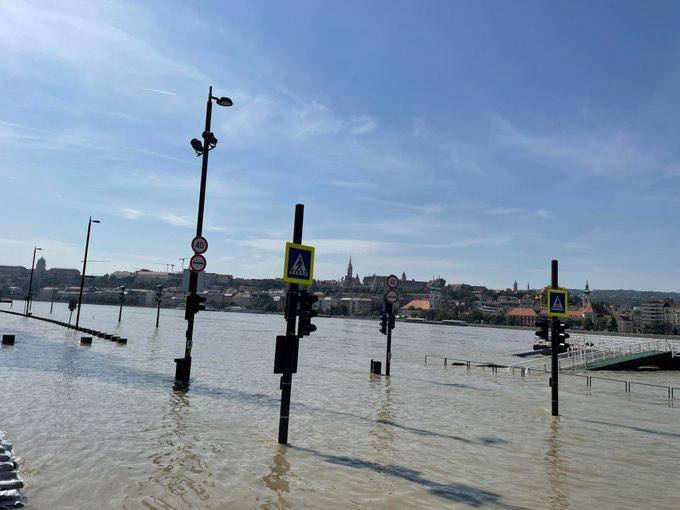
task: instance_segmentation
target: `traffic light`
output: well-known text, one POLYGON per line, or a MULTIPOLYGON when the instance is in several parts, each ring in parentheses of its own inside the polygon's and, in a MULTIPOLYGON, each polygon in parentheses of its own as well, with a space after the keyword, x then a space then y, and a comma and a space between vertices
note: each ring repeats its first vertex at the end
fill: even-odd
POLYGON ((549 338, 549 320, 545 317, 541 317, 537 319, 535 324, 538 329, 536 331, 534 335, 547 342, 549 338))
POLYGON ((558 322, 557 327, 558 339, 560 344, 566 344, 566 340, 571 336, 565 331, 569 327, 566 323, 562 322, 558 322))
POLYGON ((395 327, 395 315, 391 313, 388 316, 388 323, 389 329, 394 329, 395 327))
POLYGON ((385 335, 387 334, 388 320, 387 314, 383 314, 381 317, 380 332, 385 335))
POLYGON ((192 293, 187 296, 185 316, 185 320, 189 320, 189 318, 197 313, 206 309, 206 298, 192 293))
POLYGON ((315 325, 311 323, 311 319, 317 316, 317 311, 313 309, 313 305, 318 302, 318 297, 303 290, 299 294, 299 310, 298 333, 299 337, 307 336, 317 329, 315 325))

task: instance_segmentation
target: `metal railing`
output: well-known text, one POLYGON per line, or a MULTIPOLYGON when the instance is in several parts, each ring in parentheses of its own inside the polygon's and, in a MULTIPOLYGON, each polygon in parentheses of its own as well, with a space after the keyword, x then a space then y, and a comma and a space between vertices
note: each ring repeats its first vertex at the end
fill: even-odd
MULTIPOLYGON (((488 361, 468 360, 446 356, 427 354, 424 361, 427 366, 429 360, 443 360, 443 367, 466 367, 466 372, 470 373, 473 368, 481 369, 483 373, 488 369, 493 376, 502 373, 520 376, 524 378, 531 375, 538 376, 549 374, 549 363, 543 363, 537 368, 528 368, 524 366, 516 365, 510 366, 488 361)), ((593 381, 599 381, 623 389, 624 393, 632 394, 633 386, 660 389, 670 402, 680 398, 680 388, 672 385, 657 384, 599 376, 593 376, 586 373, 578 373, 565 370, 562 374, 570 377, 584 379, 586 387, 590 392, 593 387, 593 381)), ((671 341, 671 348, 680 349, 680 342, 675 341, 675 346, 671 341)))
MULTIPOLYGON (((680 356, 680 342, 661 339, 641 342, 615 345, 584 347, 576 349, 571 348, 558 356, 558 365, 560 370, 585 370, 599 363, 648 353, 675 353, 674 356, 680 356)), ((530 371, 548 372, 550 365, 550 357, 545 357, 538 360, 528 360, 524 362, 512 365, 507 368, 523 369, 530 371)))

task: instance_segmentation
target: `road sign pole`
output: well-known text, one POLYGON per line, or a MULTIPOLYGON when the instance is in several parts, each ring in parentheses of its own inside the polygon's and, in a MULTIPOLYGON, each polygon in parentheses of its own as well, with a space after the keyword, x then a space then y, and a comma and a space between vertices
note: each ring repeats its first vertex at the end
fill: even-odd
MULTIPOLYGON (((558 326, 560 318, 553 316, 551 331, 551 390, 552 416, 559 416, 559 397, 558 390, 559 368, 558 361, 559 347, 558 326)), ((551 289, 558 289, 558 260, 552 260, 551 267, 551 289)), ((547 304, 550 308, 550 303, 547 304)))
POLYGON ((391 338, 393 318, 393 305, 385 302, 385 306, 387 311, 388 316, 387 335, 386 358, 386 370, 385 375, 390 377, 391 355, 391 338))
MULTIPOLYGON (((291 392, 292 380, 292 372, 287 371, 282 374, 280 381, 281 395, 280 415, 278 439, 279 444, 288 444, 288 432, 291 392)), ((299 285, 295 283, 290 283, 287 298, 287 306, 286 343, 291 337, 296 335, 296 315, 298 292, 299 285)), ((302 238, 304 211, 304 204, 296 204, 295 211, 293 242, 297 244, 302 244, 302 238)))

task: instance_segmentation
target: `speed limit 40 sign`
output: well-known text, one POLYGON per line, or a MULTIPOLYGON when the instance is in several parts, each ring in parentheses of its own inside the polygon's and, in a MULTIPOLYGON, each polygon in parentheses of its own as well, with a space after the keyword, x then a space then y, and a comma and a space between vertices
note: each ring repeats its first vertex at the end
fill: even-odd
POLYGON ((191 246, 192 250, 198 254, 202 254, 206 252, 208 248, 208 242, 203 236, 197 236, 192 239, 191 246))

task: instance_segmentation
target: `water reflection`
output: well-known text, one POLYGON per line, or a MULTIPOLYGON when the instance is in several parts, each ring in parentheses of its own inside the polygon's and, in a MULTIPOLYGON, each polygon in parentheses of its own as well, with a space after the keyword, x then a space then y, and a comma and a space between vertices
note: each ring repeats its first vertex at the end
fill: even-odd
POLYGON ((282 445, 277 445, 277 450, 273 457, 273 464, 269 467, 270 471, 269 474, 265 475, 262 480, 267 488, 276 493, 276 500, 264 503, 261 508, 266 510, 273 509, 287 509, 291 508, 290 502, 283 496, 290 491, 289 483, 287 477, 290 470, 290 464, 286 458, 287 447, 282 445))
POLYGON ((561 454, 562 444, 560 436, 560 419, 557 417, 552 419, 550 426, 550 431, 547 440, 548 446, 548 450, 545 458, 548 464, 548 481, 550 496, 550 508, 554 510, 565 510, 569 508, 567 494, 564 485, 569 468, 568 464, 561 454))
POLYGON ((149 478, 148 483, 161 487, 160 494, 148 497, 144 500, 144 505, 150 508, 189 508, 196 506, 197 502, 206 502, 209 498, 207 487, 201 477, 207 470, 208 466, 195 449, 198 441, 190 435, 191 403, 188 394, 177 392, 171 392, 167 413, 162 418, 161 428, 158 440, 158 446, 150 457, 151 462, 158 468, 157 473, 149 478))
POLYGON ((370 470, 378 473, 412 482, 424 488, 428 493, 452 502, 462 503, 475 508, 485 506, 510 510, 519 510, 521 507, 504 503, 501 495, 481 488, 454 482, 442 483, 426 478, 421 471, 403 466, 391 464, 383 464, 354 457, 326 454, 319 451, 307 448, 291 446, 292 448, 312 454, 331 464, 362 470, 370 470))
MULTIPOLYGON (((375 440, 375 449, 380 452, 384 452, 393 450, 393 446, 396 436, 394 429, 392 426, 394 417, 392 409, 393 400, 391 384, 389 376, 382 378, 383 393, 380 406, 378 409, 375 425, 368 431, 375 440)), ((379 377, 371 373, 370 377, 379 377)))

